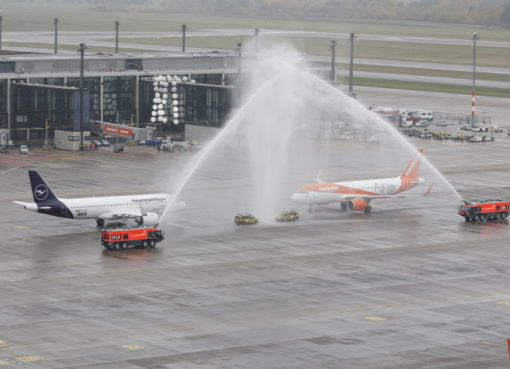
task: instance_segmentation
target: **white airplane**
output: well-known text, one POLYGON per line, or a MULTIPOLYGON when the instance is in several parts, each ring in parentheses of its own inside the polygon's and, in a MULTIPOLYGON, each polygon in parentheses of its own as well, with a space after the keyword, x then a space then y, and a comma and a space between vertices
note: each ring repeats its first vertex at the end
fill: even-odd
MULTIPOLYGON (((159 217, 156 211, 163 211, 172 200, 172 196, 167 194, 150 194, 119 196, 79 198, 69 199, 58 198, 45 182, 37 171, 30 170, 29 175, 34 199, 34 203, 29 203, 18 201, 12 201, 17 204, 23 205, 25 209, 36 212, 65 218, 80 219, 96 219, 97 226, 103 227, 108 223, 121 223, 125 224, 129 220, 133 220, 137 225, 156 226, 159 222, 159 217)), ((181 208, 185 207, 184 202, 176 202, 174 206, 181 208)))
MULTIPOLYGON (((404 197, 401 193, 410 189, 425 181, 424 179, 419 177, 420 165, 420 158, 414 157, 408 163, 402 172, 398 177, 378 179, 328 183, 317 177, 317 184, 309 185, 301 187, 297 192, 292 195, 292 200, 297 203, 309 205, 309 211, 311 212, 314 205, 324 205, 332 203, 340 203, 343 211, 363 211, 368 214, 372 209, 370 202, 375 199, 386 198, 399 198, 404 197)), ((431 186, 424 195, 428 195, 431 190, 431 186)))

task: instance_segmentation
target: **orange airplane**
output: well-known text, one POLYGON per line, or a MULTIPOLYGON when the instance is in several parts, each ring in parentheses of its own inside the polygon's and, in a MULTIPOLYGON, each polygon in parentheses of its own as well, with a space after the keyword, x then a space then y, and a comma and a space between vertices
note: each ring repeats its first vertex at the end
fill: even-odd
MULTIPOLYGON (((366 213, 370 213, 372 209, 370 202, 375 199, 386 198, 399 198, 406 197, 400 194, 426 181, 419 177, 420 167, 420 158, 417 156, 410 160, 400 175, 396 177, 388 178, 342 182, 334 182, 328 183, 317 177, 317 184, 309 185, 301 187, 297 192, 292 195, 292 200, 297 203, 309 205, 309 211, 311 212, 314 205, 324 205, 332 203, 340 203, 343 211, 363 211, 366 213)), ((429 189, 425 195, 429 195, 430 189, 429 189)), ((419 151, 424 152, 421 148, 419 151)))

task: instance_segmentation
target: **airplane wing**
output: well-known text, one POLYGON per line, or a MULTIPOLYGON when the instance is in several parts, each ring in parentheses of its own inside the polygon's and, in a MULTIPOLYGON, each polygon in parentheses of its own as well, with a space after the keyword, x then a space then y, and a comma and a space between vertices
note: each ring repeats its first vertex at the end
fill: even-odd
POLYGON ((140 210, 126 209, 125 210, 121 209, 117 211, 104 213, 99 215, 99 218, 107 220, 123 219, 132 218, 138 218, 147 214, 142 208, 140 210))
POLYGON ((365 195, 359 194, 361 195, 351 194, 339 195, 339 201, 358 199, 373 200, 373 199, 394 198, 419 198, 428 196, 431 192, 432 186, 430 186, 430 188, 424 194, 420 195, 416 194, 406 195, 365 195))
POLYGON ((22 206, 26 206, 30 204, 30 203, 19 201, 11 201, 14 203, 22 206))
POLYGON ((340 201, 346 200, 361 199, 371 200, 375 199, 390 198, 404 198, 411 197, 413 196, 397 195, 366 195, 362 194, 358 195, 354 194, 346 194, 344 195, 340 195, 338 196, 340 201))

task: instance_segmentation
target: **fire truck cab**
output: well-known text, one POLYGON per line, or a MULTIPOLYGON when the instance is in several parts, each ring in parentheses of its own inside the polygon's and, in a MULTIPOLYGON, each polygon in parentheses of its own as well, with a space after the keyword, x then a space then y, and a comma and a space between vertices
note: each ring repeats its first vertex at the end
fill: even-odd
POLYGON ((458 214, 464 217, 466 221, 477 221, 482 222, 488 220, 503 220, 507 218, 509 214, 510 210, 510 202, 499 200, 481 200, 483 201, 471 202, 464 201, 464 204, 460 206, 458 210, 458 214))
POLYGON ((106 229, 101 232, 101 243, 107 250, 121 250, 130 247, 148 247, 152 248, 156 246, 156 244, 164 239, 164 235, 160 229, 152 228, 143 228, 125 229, 119 228, 121 229, 106 229))

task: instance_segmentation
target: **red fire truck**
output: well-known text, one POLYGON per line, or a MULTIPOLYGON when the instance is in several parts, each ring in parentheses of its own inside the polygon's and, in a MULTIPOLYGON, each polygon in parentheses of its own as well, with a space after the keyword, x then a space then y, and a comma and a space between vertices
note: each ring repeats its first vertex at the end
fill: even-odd
POLYGON ((459 215, 463 216, 466 221, 477 221, 482 222, 488 220, 503 220, 507 218, 509 214, 510 210, 510 202, 499 200, 481 200, 483 201, 471 202, 464 201, 464 204, 459 207, 458 211, 459 215))
POLYGON ((140 246, 154 248, 156 244, 164 239, 164 235, 160 229, 152 228, 144 228, 124 229, 120 228, 118 229, 106 229, 101 232, 101 243, 107 250, 121 250, 130 247, 140 246))

